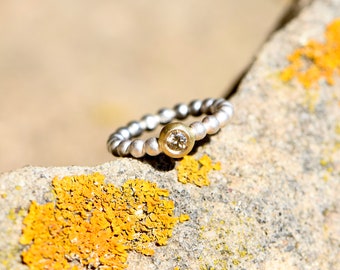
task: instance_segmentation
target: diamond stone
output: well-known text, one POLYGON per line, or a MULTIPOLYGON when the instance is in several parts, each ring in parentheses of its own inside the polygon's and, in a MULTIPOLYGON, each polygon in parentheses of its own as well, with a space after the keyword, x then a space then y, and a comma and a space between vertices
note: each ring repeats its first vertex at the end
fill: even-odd
POLYGON ((169 148, 175 151, 181 151, 185 150, 188 146, 188 139, 185 133, 181 130, 173 130, 168 136, 166 140, 166 143, 169 148))
POLYGON ((170 123, 164 126, 161 131, 158 141, 160 150, 165 154, 170 157, 175 158, 179 158, 183 157, 189 153, 192 149, 194 145, 195 141, 195 137, 190 127, 178 122, 173 122, 175 123, 170 123))

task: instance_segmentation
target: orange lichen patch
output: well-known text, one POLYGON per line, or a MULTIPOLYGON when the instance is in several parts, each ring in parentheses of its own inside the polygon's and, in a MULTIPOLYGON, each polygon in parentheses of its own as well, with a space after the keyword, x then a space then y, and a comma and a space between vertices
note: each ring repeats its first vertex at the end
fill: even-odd
POLYGON ((52 202, 40 205, 33 201, 23 222, 25 226, 20 241, 22 245, 29 245, 22 254, 23 262, 33 269, 126 269, 128 251, 133 250, 146 255, 153 255, 154 251, 151 244, 165 245, 169 237, 171 237, 173 228, 176 223, 185 221, 189 218, 184 216, 174 217, 174 202, 166 198, 170 195, 167 190, 158 188, 156 184, 145 180, 136 179, 126 181, 120 189, 112 184, 104 184, 104 175, 96 174, 67 177, 62 179, 54 178, 52 182, 56 199, 56 203, 52 202))
POLYGON ((178 174, 178 181, 184 184, 192 183, 198 186, 198 187, 207 186, 211 183, 208 177, 208 173, 212 170, 220 170, 220 162, 213 164, 210 158, 206 154, 198 160, 194 159, 194 157, 190 156, 184 156, 177 168, 178 174))
POLYGON ((300 83, 306 88, 310 88, 316 84, 323 77, 329 85, 334 84, 333 74, 340 74, 340 19, 337 19, 328 25, 325 34, 325 42, 323 43, 311 40, 303 47, 296 49, 288 58, 290 65, 284 69, 280 76, 283 81, 288 81, 296 77, 300 83))

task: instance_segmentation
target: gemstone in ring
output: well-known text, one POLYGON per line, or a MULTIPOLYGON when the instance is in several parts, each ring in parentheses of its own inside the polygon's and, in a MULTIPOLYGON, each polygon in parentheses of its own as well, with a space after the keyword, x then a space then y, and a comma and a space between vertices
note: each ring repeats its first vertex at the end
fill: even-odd
POLYGON ((163 152, 165 154, 171 157, 175 158, 179 158, 184 156, 190 153, 195 143, 195 138, 193 133, 191 129, 187 126, 178 122, 168 124, 161 129, 160 135, 158 140, 160 148, 163 152))

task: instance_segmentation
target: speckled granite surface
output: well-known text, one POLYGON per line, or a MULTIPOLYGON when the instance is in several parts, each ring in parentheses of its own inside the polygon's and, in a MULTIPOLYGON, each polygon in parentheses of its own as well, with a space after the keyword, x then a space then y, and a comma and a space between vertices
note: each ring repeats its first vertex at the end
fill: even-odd
POLYGON ((148 257, 133 253, 129 254, 129 269, 172 269, 177 266, 181 269, 340 269, 340 173, 340 106, 339 77, 333 87, 321 82, 316 96, 311 99, 310 93, 295 81, 282 84, 278 74, 287 64, 286 56, 310 39, 322 39, 326 25, 335 18, 340 17, 340 0, 322 0, 316 1, 295 20, 277 34, 265 45, 253 67, 243 81, 238 92, 231 100, 235 107, 235 116, 230 124, 210 140, 196 148, 195 156, 209 155, 213 161, 220 161, 223 169, 210 173, 211 186, 201 188, 177 182, 175 165, 171 160, 154 158, 141 161, 125 158, 91 168, 77 167, 44 168, 28 167, 0 175, 0 269, 26 269, 20 262, 18 239, 22 228, 21 220, 31 200, 36 200, 40 203, 50 200, 51 179, 55 176, 100 172, 107 176, 107 181, 119 185, 127 179, 141 178, 156 182, 160 186, 170 190, 170 198, 175 201, 175 213, 187 212, 190 216, 190 221, 177 225, 167 246, 157 248, 154 256, 148 257))

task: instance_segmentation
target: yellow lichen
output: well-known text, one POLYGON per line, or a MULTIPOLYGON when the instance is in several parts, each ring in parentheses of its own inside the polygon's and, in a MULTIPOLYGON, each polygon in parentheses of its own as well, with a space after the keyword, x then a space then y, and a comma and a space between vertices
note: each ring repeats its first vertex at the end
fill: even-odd
POLYGON ((241 262, 237 259, 233 259, 232 262, 234 265, 238 266, 240 263, 241 262))
POLYGON ((179 222, 183 223, 184 222, 189 220, 190 218, 190 216, 186 214, 181 214, 179 217, 179 222))
POLYGON ((325 34, 325 41, 324 43, 311 40, 303 47, 296 49, 288 58, 290 65, 283 70, 280 76, 283 81, 288 81, 295 78, 306 88, 310 88, 315 86, 321 78, 324 78, 329 85, 334 84, 334 74, 340 74, 340 19, 336 19, 328 25, 325 34))
POLYGON ((9 213, 7 214, 7 218, 11 220, 11 221, 15 221, 17 217, 16 209, 10 209, 9 213))
POLYGON ((327 182, 334 177, 336 178, 339 174, 339 166, 337 166, 339 158, 340 142, 340 125, 337 121, 334 125, 335 141, 331 143, 327 142, 323 148, 321 154, 319 164, 320 164, 322 168, 322 172, 321 179, 325 182, 327 182))
POLYGON ((208 173, 212 170, 220 170, 221 168, 219 162, 213 164, 210 158, 206 154, 198 160, 191 156, 184 156, 177 168, 178 174, 178 181, 184 184, 192 183, 198 186, 198 187, 207 186, 211 183, 208 177, 208 173))
POLYGON ((338 135, 340 135, 340 123, 337 123, 335 129, 335 133, 338 135))
POLYGON ((205 243, 202 253, 203 256, 199 259, 201 265, 201 269, 228 269, 230 265, 239 265, 242 263, 248 263, 252 261, 254 257, 253 252, 259 249, 255 246, 258 244, 258 240, 253 232, 256 228, 256 222, 243 214, 238 214, 227 220, 222 220, 218 218, 213 218, 207 222, 204 226, 201 227, 200 240, 205 243), (210 268, 206 267, 208 264, 210 268))
POLYGON ((53 184, 56 201, 40 205, 33 201, 23 222, 25 226, 19 243, 29 246, 22 254, 23 261, 32 269, 108 269, 126 269, 128 251, 133 250, 146 255, 153 255, 154 251, 151 244, 165 245, 172 232, 174 226, 178 221, 182 222, 188 219, 184 214, 179 217, 174 217, 174 202, 166 198, 170 193, 166 190, 158 188, 156 184, 145 180, 136 179, 126 181, 120 189, 112 184, 104 184, 104 175, 96 174, 67 177, 62 179, 54 178, 52 184, 53 184))

